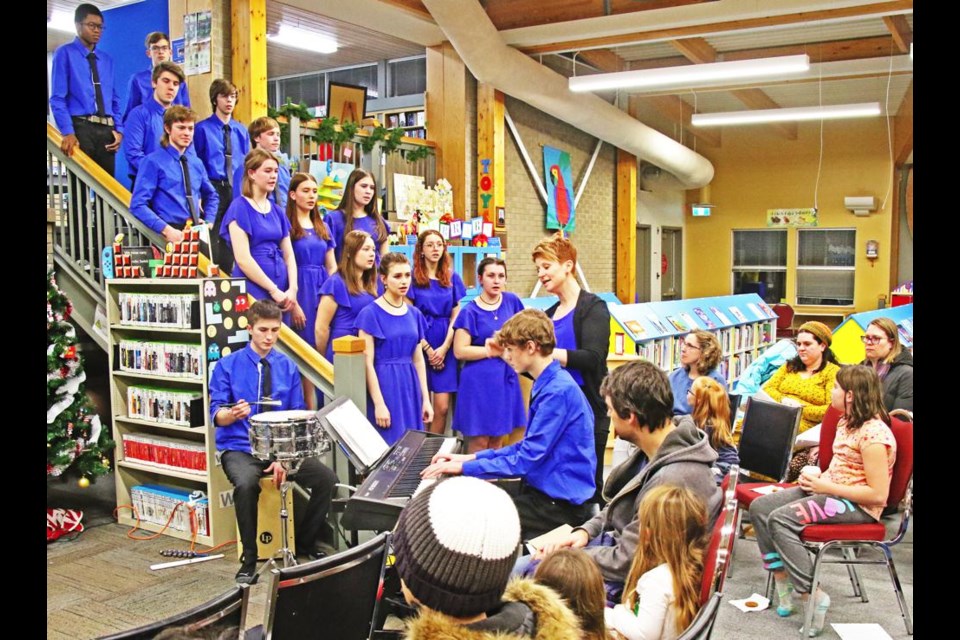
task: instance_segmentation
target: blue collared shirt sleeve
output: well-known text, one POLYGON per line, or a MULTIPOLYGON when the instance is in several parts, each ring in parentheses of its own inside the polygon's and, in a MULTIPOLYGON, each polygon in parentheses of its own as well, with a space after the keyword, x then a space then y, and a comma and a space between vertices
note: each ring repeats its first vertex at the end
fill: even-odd
POLYGON ((123 121, 126 126, 130 114, 134 108, 142 104, 143 100, 138 78, 139 73, 135 73, 129 79, 127 91, 127 101, 123 113, 123 121))
POLYGON ((126 131, 122 144, 124 155, 128 163, 132 175, 136 175, 146 155, 145 150, 145 136, 148 128, 149 114, 144 107, 132 111, 126 121, 126 131))
POLYGON ((160 168, 155 159, 151 157, 145 160, 135 182, 130 204, 130 211, 135 217, 155 232, 161 233, 167 223, 156 214, 151 207, 155 195, 159 187, 159 180, 160 168))
POLYGON ((209 224, 214 224, 219 205, 219 194, 213 186, 209 179, 208 175, 202 162, 197 161, 196 166, 200 174, 200 183, 201 207, 203 214, 203 221, 209 224))
POLYGON ((186 82, 182 82, 180 86, 179 90, 176 97, 174 101, 175 104, 180 104, 187 107, 192 107, 191 103, 188 86, 186 82))
POLYGON ((112 114, 114 118, 114 127, 117 132, 124 133, 124 125, 122 120, 121 101, 119 92, 116 85, 112 78, 113 68, 111 64, 111 80, 110 84, 112 91, 112 96, 111 100, 112 108, 112 114))
POLYGON ((51 93, 49 101, 51 110, 58 128, 63 135, 70 135, 75 134, 70 114, 67 105, 67 95, 69 87, 69 69, 70 61, 66 46, 58 47, 53 55, 51 75, 51 93))
POLYGON ((565 417, 564 404, 554 402, 540 407, 534 422, 530 424, 523 439, 518 443, 496 450, 489 449, 478 452, 476 460, 463 464, 463 474, 485 479, 512 477, 526 477, 550 454, 562 432, 561 426, 565 417))
POLYGON ((210 400, 210 425, 216 428, 215 416, 221 405, 229 403, 235 402, 232 392, 230 378, 230 366, 224 366, 225 360, 221 360, 213 370, 208 388, 210 400))

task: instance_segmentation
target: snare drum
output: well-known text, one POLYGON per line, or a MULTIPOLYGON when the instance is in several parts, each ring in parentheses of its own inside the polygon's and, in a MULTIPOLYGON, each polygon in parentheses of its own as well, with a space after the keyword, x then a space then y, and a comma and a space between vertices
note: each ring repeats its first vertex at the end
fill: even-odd
POLYGON ((316 416, 316 412, 304 410, 288 410, 260 413, 249 417, 249 433, 252 455, 261 460, 294 460, 318 456, 328 451, 331 447, 327 434, 323 430, 316 416))

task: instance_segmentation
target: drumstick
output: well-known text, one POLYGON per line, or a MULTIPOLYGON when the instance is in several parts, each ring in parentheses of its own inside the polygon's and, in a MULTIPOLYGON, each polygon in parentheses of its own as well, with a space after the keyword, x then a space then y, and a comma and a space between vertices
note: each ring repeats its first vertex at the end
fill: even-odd
MULTIPOLYGON (((264 400, 260 401, 248 401, 248 404, 252 405, 275 406, 281 406, 282 402, 281 400, 264 400)), ((240 403, 225 403, 220 405, 221 408, 232 408, 238 405, 240 403)))

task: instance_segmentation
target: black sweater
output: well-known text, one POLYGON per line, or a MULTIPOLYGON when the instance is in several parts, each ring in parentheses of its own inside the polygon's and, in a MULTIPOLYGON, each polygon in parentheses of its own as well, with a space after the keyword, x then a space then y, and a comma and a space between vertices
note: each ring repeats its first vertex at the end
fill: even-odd
MULTIPOLYGON (((578 370, 583 378, 584 384, 582 389, 596 416, 606 416, 606 405, 599 392, 600 385, 607 372, 606 360, 609 350, 610 328, 610 315, 606 303, 594 294, 581 289, 573 313, 573 326, 577 349, 568 350, 566 368, 578 370)), ((545 312, 552 319, 559 306, 559 301, 545 312)))

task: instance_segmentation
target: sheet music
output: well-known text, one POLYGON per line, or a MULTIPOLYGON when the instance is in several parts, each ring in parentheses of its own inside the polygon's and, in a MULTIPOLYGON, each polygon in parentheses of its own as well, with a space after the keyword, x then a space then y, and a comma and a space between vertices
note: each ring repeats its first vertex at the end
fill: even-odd
POLYGON ((389 446, 363 413, 349 399, 343 398, 344 402, 339 402, 327 412, 321 412, 323 416, 340 437, 345 445, 354 453, 362 464, 368 469, 376 462, 389 450, 389 446))

